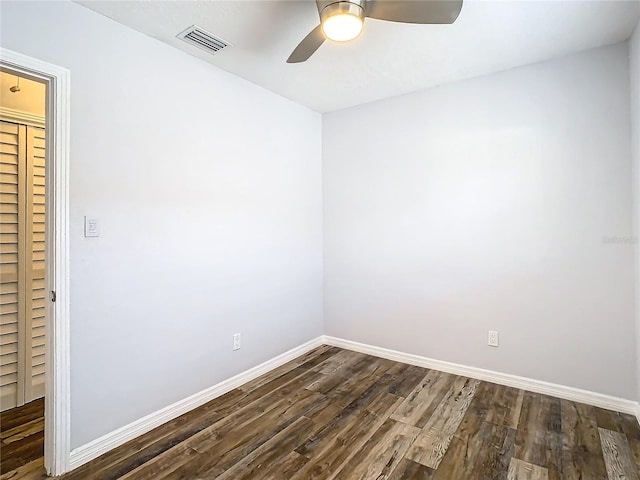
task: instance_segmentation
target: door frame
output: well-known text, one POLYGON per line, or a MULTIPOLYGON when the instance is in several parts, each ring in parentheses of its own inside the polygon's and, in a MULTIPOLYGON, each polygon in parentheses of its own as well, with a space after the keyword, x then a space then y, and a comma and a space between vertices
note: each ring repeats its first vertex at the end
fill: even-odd
POLYGON ((70 278, 69 257, 69 168, 70 138, 70 73, 67 69, 3 48, 0 51, 0 65, 2 69, 36 81, 44 82, 47 86, 46 113, 46 162, 45 166, 46 194, 46 267, 47 289, 49 297, 46 343, 45 387, 45 441, 44 460, 47 473, 54 476, 60 475, 68 471, 70 451, 70 371, 69 338, 70 332, 69 283, 70 278), (56 301, 51 301, 54 291, 56 301))

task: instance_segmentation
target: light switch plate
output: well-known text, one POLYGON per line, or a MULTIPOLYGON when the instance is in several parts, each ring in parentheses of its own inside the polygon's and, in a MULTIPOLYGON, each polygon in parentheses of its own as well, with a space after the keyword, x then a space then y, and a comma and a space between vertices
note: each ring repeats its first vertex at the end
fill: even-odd
POLYGON ((85 216, 84 219, 84 237, 99 237, 100 233, 99 220, 96 218, 85 216))

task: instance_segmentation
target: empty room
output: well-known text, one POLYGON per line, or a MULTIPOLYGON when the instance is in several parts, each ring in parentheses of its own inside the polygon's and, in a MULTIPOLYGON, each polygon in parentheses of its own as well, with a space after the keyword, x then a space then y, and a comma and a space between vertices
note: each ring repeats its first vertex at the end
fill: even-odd
POLYGON ((211 480, 215 479, 348 480, 640 480, 640 1, 608 0, 152 0, 0 1, 0 400, 0 480, 211 480))

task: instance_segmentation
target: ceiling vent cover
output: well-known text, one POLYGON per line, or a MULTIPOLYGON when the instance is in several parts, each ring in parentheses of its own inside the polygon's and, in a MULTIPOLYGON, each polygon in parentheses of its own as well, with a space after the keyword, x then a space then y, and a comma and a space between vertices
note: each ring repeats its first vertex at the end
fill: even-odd
POLYGON ((231 44, 209 33, 196 25, 193 25, 177 35, 177 37, 191 44, 212 54, 216 54, 221 50, 231 45, 231 44))

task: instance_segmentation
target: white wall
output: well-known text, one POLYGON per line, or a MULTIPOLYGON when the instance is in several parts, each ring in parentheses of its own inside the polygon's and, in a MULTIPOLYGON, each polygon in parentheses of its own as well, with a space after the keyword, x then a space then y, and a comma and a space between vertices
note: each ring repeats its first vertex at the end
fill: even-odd
POLYGON ((323 117, 324 258, 325 331, 329 335, 472 366, 529 377, 631 399, 636 397, 631 168, 629 141, 629 73, 627 45, 621 44, 328 114, 323 117), (500 331, 500 348, 487 347, 487 330, 500 331))
POLYGON ((638 390, 636 399, 640 400, 640 254, 638 240, 640 236, 640 22, 629 41, 630 77, 631 109, 631 136, 633 168, 634 214, 633 212, 634 224, 636 283, 635 287, 636 309, 636 325, 637 365, 636 382, 638 390))
POLYGON ((71 123, 71 395, 72 447, 76 447, 322 334, 322 289, 321 120, 317 114, 79 6, 68 2, 2 2, 1 46, 71 69, 71 123), (83 239, 83 215, 97 216, 101 222, 101 238, 83 239), (242 332, 243 349, 232 353, 232 333, 242 332))

